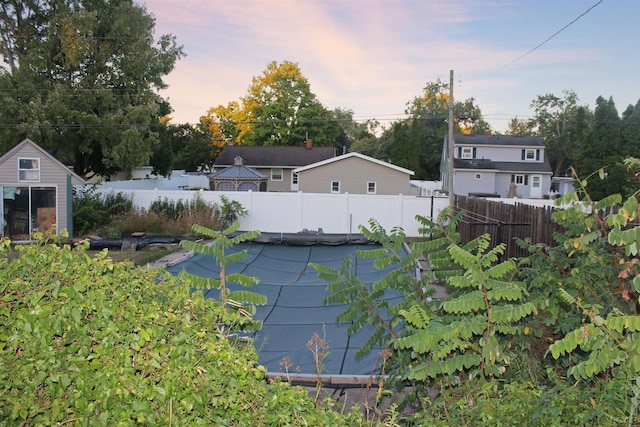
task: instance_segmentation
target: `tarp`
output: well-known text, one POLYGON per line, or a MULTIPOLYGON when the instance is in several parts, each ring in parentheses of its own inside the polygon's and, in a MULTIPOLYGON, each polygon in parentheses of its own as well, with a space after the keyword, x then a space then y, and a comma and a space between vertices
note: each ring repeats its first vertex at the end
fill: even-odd
MULTIPOLYGON (((263 328, 254 335, 260 363, 270 372, 286 372, 285 359, 291 362, 288 371, 292 373, 315 374, 316 370, 313 355, 306 346, 316 332, 321 339, 326 339, 328 355, 323 361, 322 373, 329 375, 368 375, 377 371, 376 360, 381 349, 375 349, 367 356, 357 361, 355 355, 369 336, 373 329, 367 326, 354 336, 347 333, 348 324, 338 324, 335 319, 347 307, 341 304, 325 305, 322 300, 329 295, 326 282, 319 278, 314 268, 310 267, 308 263, 313 262, 339 270, 346 256, 351 256, 355 275, 368 285, 379 280, 399 266, 392 265, 384 269, 375 268, 372 260, 355 257, 356 250, 372 250, 380 247, 369 243, 357 244, 308 244, 296 245, 284 243, 263 243, 254 241, 240 244, 229 250, 236 251, 246 250, 248 255, 243 262, 227 266, 226 274, 237 273, 257 277, 261 282, 250 290, 267 296, 267 305, 259 307, 255 318, 263 321, 263 328)), ((212 256, 199 254, 167 269, 175 275, 183 270, 204 277, 219 277, 219 268, 212 256)), ((384 296, 392 305, 400 301, 401 295, 391 292, 384 296)), ((205 297, 218 298, 219 289, 206 290, 205 297)), ((229 284, 230 289, 240 289, 238 285, 229 284)))

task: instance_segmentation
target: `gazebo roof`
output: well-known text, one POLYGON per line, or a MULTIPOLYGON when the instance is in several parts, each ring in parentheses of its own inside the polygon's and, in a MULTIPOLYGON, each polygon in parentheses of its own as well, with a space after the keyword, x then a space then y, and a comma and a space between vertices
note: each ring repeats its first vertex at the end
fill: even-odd
POLYGON ((209 176, 212 179, 220 180, 221 179, 244 180, 249 180, 253 181, 260 180, 267 180, 268 176, 242 164, 242 158, 236 157, 234 165, 223 169, 209 176))

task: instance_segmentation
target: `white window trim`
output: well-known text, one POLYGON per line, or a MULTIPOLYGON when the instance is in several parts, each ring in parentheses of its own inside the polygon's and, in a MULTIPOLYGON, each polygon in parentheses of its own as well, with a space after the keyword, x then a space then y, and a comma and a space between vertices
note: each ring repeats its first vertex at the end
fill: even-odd
POLYGON ((473 157, 473 147, 463 147, 465 146, 461 147, 461 158, 466 159, 472 159, 473 157))
POLYGON ((376 194, 377 190, 377 183, 374 181, 370 181, 368 182, 367 183, 367 194, 376 194), (371 187, 372 185, 373 189, 371 191, 371 187))
POLYGON ((536 161, 536 150, 534 149, 525 149, 525 161, 529 162, 532 161, 536 161), (528 156, 532 155, 531 156, 531 157, 528 156))
POLYGON ((340 181, 331 181, 330 184, 330 189, 331 193, 340 193, 341 185, 340 181), (337 191, 335 190, 334 189, 334 184, 337 184, 337 191))
POLYGON ((297 185, 299 182, 299 177, 297 173, 293 172, 292 171, 291 177, 291 181, 292 185, 297 185))
POLYGON ((17 159, 18 163, 18 182, 40 182, 40 176, 41 158, 21 157, 17 159), (20 166, 21 161, 34 161, 34 159, 37 163, 37 168, 31 169, 22 169, 20 166), (32 179, 24 178, 22 176, 22 172, 29 173, 27 172, 37 173, 37 178, 32 179))
POLYGON ((282 168, 272 168, 271 171, 271 181, 282 181, 284 173, 282 168), (274 175, 274 171, 280 171, 280 174, 278 178, 277 175, 274 175))
POLYGON ((516 174, 514 177, 514 181, 515 185, 524 186, 525 180, 525 175, 523 174, 516 174), (520 178, 520 182, 518 182, 519 180, 520 178))
POLYGON ((482 174, 480 173, 476 173, 475 175, 475 179, 477 180, 481 180, 482 178, 482 174))

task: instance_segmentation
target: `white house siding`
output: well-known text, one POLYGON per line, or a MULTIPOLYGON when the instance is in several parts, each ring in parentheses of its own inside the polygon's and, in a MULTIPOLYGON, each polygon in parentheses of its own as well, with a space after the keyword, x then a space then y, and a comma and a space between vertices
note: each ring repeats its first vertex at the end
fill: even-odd
POLYGON ((340 181, 340 193, 359 194, 367 194, 368 182, 376 182, 376 195, 386 195, 409 194, 410 175, 406 173, 356 157, 351 157, 336 162, 305 170, 299 173, 299 190, 308 193, 331 193, 331 181, 340 181))
MULTIPOLYGON (((499 146, 477 145, 477 158, 491 159, 493 161, 515 161, 519 162, 522 161, 522 149, 540 150, 540 160, 527 160, 526 163, 544 163, 545 152, 544 147, 534 146, 521 146, 513 147, 499 146)), ((458 158, 457 151, 454 157, 458 158)), ((460 144, 460 146, 465 146, 464 144, 460 144)))
POLYGON ((454 188, 459 189, 456 194, 460 195, 467 196, 471 193, 487 193, 489 189, 497 188, 496 177, 496 173, 493 171, 480 170, 476 171, 470 170, 459 170, 455 172, 454 181, 454 188), (480 174, 481 178, 476 180, 476 174, 480 174))

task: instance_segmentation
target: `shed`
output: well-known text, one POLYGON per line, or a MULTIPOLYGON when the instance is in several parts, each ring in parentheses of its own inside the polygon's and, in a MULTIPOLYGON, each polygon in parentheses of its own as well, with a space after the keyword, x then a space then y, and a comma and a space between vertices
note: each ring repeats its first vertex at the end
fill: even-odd
POLYGON ((2 198, 0 202, 0 220, 2 236, 8 237, 13 241, 32 241, 34 231, 58 233, 62 230, 67 230, 73 236, 72 205, 72 186, 85 184, 85 180, 76 174, 30 139, 26 139, 0 157, 0 187, 2 191, 2 198))

